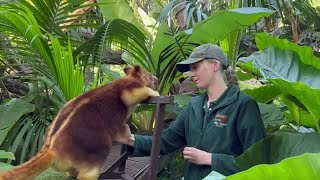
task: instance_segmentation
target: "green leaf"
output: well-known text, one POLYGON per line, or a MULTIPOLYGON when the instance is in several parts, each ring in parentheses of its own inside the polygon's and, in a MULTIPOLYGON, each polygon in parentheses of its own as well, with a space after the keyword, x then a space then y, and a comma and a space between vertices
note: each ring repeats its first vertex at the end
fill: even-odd
POLYGON ((310 113, 302 103, 295 97, 289 94, 286 94, 282 96, 281 99, 284 103, 290 112, 286 114, 289 120, 292 121, 296 122, 297 126, 302 125, 308 127, 313 127, 314 122, 313 119, 312 115, 310 113))
MULTIPOLYGON (((94 37, 82 45, 78 47, 74 54, 75 57, 80 54, 84 53, 85 64, 95 64, 103 62, 106 57, 106 54, 114 49, 123 50, 127 53, 145 69, 151 72, 155 72, 155 66, 153 61, 151 55, 148 50, 146 41, 146 37, 137 27, 130 23, 124 20, 120 19, 114 19, 109 21, 108 21, 102 26, 98 30, 95 34, 94 37), (94 62, 89 62, 91 60, 94 62), (89 57, 92 57, 90 60, 89 57)), ((132 65, 132 62, 126 62, 132 65)))
POLYGON ((286 122, 286 119, 283 114, 280 110, 278 106, 277 108, 274 104, 266 104, 258 103, 261 115, 261 117, 266 128, 270 127, 274 127, 275 126, 280 125, 286 122))
POLYGON ((270 84, 272 85, 264 85, 254 89, 243 89, 243 93, 244 92, 250 96, 257 101, 261 103, 266 103, 274 99, 279 96, 282 92, 277 86, 270 84))
MULTIPOLYGON (((262 77, 261 73, 260 72, 259 68, 254 67, 253 62, 254 61, 250 61, 243 63, 241 60, 240 62, 239 60, 237 65, 243 70, 251 73, 257 76, 262 77)), ((242 58, 238 59, 240 60, 242 58)))
POLYGON ((244 29, 250 25, 258 21, 262 17, 267 17, 274 13, 275 11, 264 8, 251 7, 249 8, 241 8, 229 10, 215 11, 205 20, 195 24, 192 31, 191 38, 192 40, 196 40, 196 42, 207 43, 215 43, 218 41, 222 40, 229 34, 234 31, 244 29))
POLYGON ((136 12, 134 10, 130 5, 130 2, 127 0, 109 0, 106 4, 105 1, 99 0, 96 2, 101 3, 99 6, 104 17, 109 20, 117 19, 121 19, 126 21, 132 24, 146 34, 147 33, 146 29, 142 26, 143 24, 140 20, 140 19, 136 18, 140 15, 134 13, 136 12))
POLYGON ((153 53, 159 53, 158 57, 155 56, 158 54, 154 54, 157 62, 156 75, 159 79, 159 86, 158 90, 160 94, 167 94, 174 81, 176 76, 178 72, 176 68, 176 64, 181 61, 186 59, 189 55, 194 47, 200 44, 190 43, 188 40, 188 36, 177 35, 181 32, 177 29, 171 28, 164 25, 163 31, 158 32, 156 40, 154 44, 156 49, 154 49, 153 53))
POLYGON ((35 131, 39 128, 39 124, 40 124, 38 120, 38 123, 34 124, 33 123, 31 127, 26 134, 25 132, 26 136, 24 140, 20 156, 20 160, 19 164, 21 164, 25 161, 27 153, 28 149, 29 150, 28 146, 29 147, 32 141, 36 141, 36 139, 32 139, 32 138, 36 132, 35 131))
POLYGON ((14 154, 10 152, 7 152, 3 150, 0 150, 0 159, 8 159, 15 160, 14 154))
MULTIPOLYGON (((311 47, 307 46, 301 46, 297 44, 287 41, 289 40, 284 39, 280 39, 269 35, 265 33, 258 33, 255 38, 257 46, 260 50, 268 49, 270 47, 274 47, 283 50, 289 50, 296 53, 297 54, 299 58, 301 63, 312 66, 312 67, 317 69, 320 70, 320 58, 317 57, 313 55, 313 51, 311 47)), ((289 55, 291 58, 291 53, 289 55)), ((291 65, 291 63, 287 63, 289 64, 291 65)), ((305 66, 303 67, 307 67, 309 66, 305 66)), ((319 82, 319 86, 320 88, 320 84, 319 82)), ((282 63, 286 63, 287 62, 284 62, 282 63)))
POLYGON ((229 176, 225 178, 226 180, 233 179, 239 180, 240 179, 260 179, 264 180, 275 179, 320 179, 320 153, 316 153, 312 154, 311 153, 307 153, 302 155, 285 159, 279 163, 271 165, 266 165, 264 164, 253 167, 245 171, 229 176))
POLYGON ((14 125, 20 118, 23 115, 27 113, 35 111, 34 110, 34 105, 33 105, 30 103, 20 99, 14 99, 16 98, 12 99, 7 103, 3 105, 0 105, 0 144, 2 144, 3 140, 4 140, 8 133, 14 125))
POLYGON ((235 68, 235 67, 237 60, 238 53, 240 44, 241 36, 242 33, 241 30, 236 30, 230 33, 221 41, 219 43, 220 46, 225 53, 228 59, 229 63, 229 65, 235 68))
MULTIPOLYGON (((24 123, 27 123, 23 125, 23 126, 16 135, 16 136, 12 144, 12 146, 13 147, 9 148, 9 151, 13 152, 15 155, 17 151, 19 146, 23 143, 24 139, 24 137, 27 133, 29 129, 33 127, 32 120, 30 120, 24 123)), ((10 159, 8 162, 12 163, 11 162, 10 159)))
POLYGON ((248 80, 256 77, 254 76, 250 73, 248 73, 240 69, 236 68, 236 75, 238 79, 238 80, 243 81, 248 80))
POLYGON ((59 172, 51 168, 47 169, 47 170, 43 172, 35 178, 33 179, 36 180, 70 180, 73 178, 67 177, 66 178, 66 174, 63 172, 59 172))
POLYGON ((306 153, 316 153, 320 152, 320 134, 316 133, 304 133, 306 134, 283 132, 279 132, 269 136, 255 144, 246 151, 243 154, 236 158, 236 163, 239 168, 243 170, 247 169, 259 164, 270 164, 277 163, 286 158, 292 157, 306 153))
MULTIPOLYGON (((320 101, 320 89, 314 89, 309 86, 304 84, 305 83, 297 82, 293 82, 291 83, 281 79, 271 79, 270 82, 271 82, 277 86, 284 92, 289 94, 294 97, 305 106, 305 107, 311 115, 312 119, 296 119, 300 125, 311 127, 319 131, 320 111, 319 107, 320 101), (309 122, 312 121, 314 122, 309 122)), ((304 112, 302 111, 297 111, 302 113, 304 112)), ((288 104, 285 105, 289 106, 288 104)))
POLYGON ((160 55, 163 50, 171 44, 173 43, 173 37, 167 34, 168 29, 169 31, 169 27, 166 23, 162 23, 159 28, 157 33, 155 39, 151 53, 153 59, 155 63, 156 64, 160 63, 157 61, 161 61, 160 59, 160 55))
MULTIPOLYGON (((281 91, 291 95, 297 98, 308 110, 311 114, 314 122, 312 126, 311 126, 319 131, 320 110, 318 107, 320 103, 320 71, 313 66, 302 63, 303 60, 299 58, 299 56, 291 51, 287 50, 280 50, 280 49, 271 47, 266 49, 262 51, 257 52, 248 57, 243 57, 239 59, 239 63, 247 63, 253 60, 253 66, 260 69, 261 74, 273 84, 277 86, 281 91)), ((309 124, 302 121, 300 124, 305 125, 309 124)), ((305 47, 300 47, 303 49, 305 47)))
POLYGON ((51 35, 49 35, 52 45, 53 62, 56 72, 56 79, 58 83, 58 84, 62 91, 67 101, 82 94, 84 90, 84 75, 82 70, 80 67, 78 62, 74 65, 71 46, 70 41, 68 43, 68 47, 66 48, 60 45, 60 42, 55 38, 51 35))
POLYGON ((11 164, 7 164, 7 163, 0 162, 0 172, 3 171, 10 169, 13 167, 11 164))

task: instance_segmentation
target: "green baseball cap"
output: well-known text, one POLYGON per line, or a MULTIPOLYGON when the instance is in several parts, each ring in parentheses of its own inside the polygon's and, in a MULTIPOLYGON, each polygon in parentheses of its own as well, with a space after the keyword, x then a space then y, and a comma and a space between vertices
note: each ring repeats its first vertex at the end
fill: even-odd
POLYGON ((223 68, 227 68, 228 66, 228 60, 221 48, 219 46, 209 43, 194 48, 191 54, 188 59, 177 64, 176 66, 179 72, 185 72, 190 71, 189 65, 197 62, 202 60, 209 59, 214 59, 219 61, 223 64, 223 68))

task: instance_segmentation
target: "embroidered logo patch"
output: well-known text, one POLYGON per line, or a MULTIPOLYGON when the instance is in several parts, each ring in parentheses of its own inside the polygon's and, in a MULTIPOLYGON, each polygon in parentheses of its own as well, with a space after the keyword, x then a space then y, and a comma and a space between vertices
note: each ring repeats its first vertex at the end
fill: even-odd
POLYGON ((220 114, 217 114, 214 119, 214 125, 217 127, 226 127, 228 122, 228 116, 220 114))

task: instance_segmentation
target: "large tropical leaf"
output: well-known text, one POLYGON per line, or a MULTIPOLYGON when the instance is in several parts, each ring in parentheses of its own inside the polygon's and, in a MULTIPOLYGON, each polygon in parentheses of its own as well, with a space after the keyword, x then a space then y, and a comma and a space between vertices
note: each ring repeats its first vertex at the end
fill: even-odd
MULTIPOLYGON (((304 57, 305 55, 298 56, 297 53, 287 50, 286 51, 275 48, 272 47, 255 53, 248 57, 240 58, 239 63, 247 63, 253 60, 253 65, 257 68, 259 68, 262 75, 272 83, 278 87, 281 91, 291 95, 297 98, 297 100, 301 102, 311 114, 313 118, 313 124, 311 127, 315 128, 319 130, 319 126, 320 112, 318 105, 320 101, 320 81, 317 80, 320 78, 320 72, 315 66, 319 65, 315 58, 311 53, 310 56, 304 57), (303 64, 307 61, 301 58, 313 59, 313 61, 306 60, 310 63, 306 64, 303 64)), ((310 123, 302 121, 299 121, 301 125, 309 125, 310 123)), ((298 51, 302 54, 303 52, 296 47, 296 51, 298 51)), ((301 47, 301 49, 307 49, 309 48, 301 47)))
POLYGON ((142 21, 139 17, 140 17, 136 10, 134 6, 135 3, 132 3, 128 0, 110 0, 106 3, 102 0, 98 0, 97 2, 101 3, 99 6, 104 16, 107 20, 120 19, 124 20, 132 24, 145 34, 147 33, 146 28, 144 28, 142 21))
POLYGON ((241 37, 242 31, 240 30, 236 30, 234 31, 229 33, 224 39, 219 42, 220 46, 223 50, 228 58, 229 64, 230 65, 234 68, 235 68, 238 54, 241 37))
POLYGON ((277 86, 270 84, 272 85, 267 85, 261 86, 257 88, 251 89, 243 89, 244 92, 253 98, 257 101, 261 103, 266 103, 280 96, 278 95, 282 94, 282 92, 277 86))
POLYGON ((266 129, 271 131, 278 128, 275 128, 287 122, 287 121, 283 114, 278 107, 273 104, 268 104, 258 103, 261 115, 264 125, 266 128, 266 129))
POLYGON ((316 133, 307 133, 303 134, 297 133, 283 132, 281 133, 276 133, 262 140, 255 144, 251 147, 245 152, 243 154, 236 158, 236 163, 239 168, 243 170, 247 169, 259 164, 272 164, 277 163, 286 158, 300 155, 306 153, 320 153, 320 134, 316 133))
MULTIPOLYGON (((320 69, 320 58, 314 56, 312 48, 311 48, 307 46, 300 46, 285 39, 280 39, 269 35, 265 33, 258 33, 255 38, 257 46, 259 50, 263 50, 268 48, 270 47, 274 47, 283 50, 289 50, 296 53, 298 56, 301 63, 312 66, 313 68, 320 69)), ((316 88, 320 86, 320 82, 318 80, 318 86, 311 86, 315 88, 316 88)), ((303 67, 307 67, 309 66, 305 66, 303 67)))
POLYGON ((8 103, 1 105, 0 106, 0 143, 1 145, 3 141, 8 133, 21 116, 34 110, 34 106, 30 103, 20 99, 11 99, 8 103))
POLYGON ((244 29, 257 21, 262 17, 266 17, 271 15, 275 11, 264 8, 255 8, 240 8, 231 10, 227 10, 217 11, 213 13, 205 20, 195 24, 192 30, 192 33, 190 39, 197 42, 206 43, 215 43, 219 41, 224 39, 228 34, 234 31, 244 29))
POLYGON ((283 101, 290 113, 286 112, 285 114, 287 117, 289 121, 291 121, 296 122, 297 126, 302 125, 308 127, 314 127, 314 123, 315 123, 312 116, 306 107, 295 97, 293 95, 284 93, 285 94, 281 96, 282 103, 283 101))
POLYGON ((230 180, 236 179, 234 180, 259 179, 265 180, 274 179, 320 179, 320 153, 307 153, 302 155, 290 158, 285 159, 279 163, 271 165, 266 165, 264 164, 253 167, 252 168, 225 178, 227 180, 232 179, 230 180))

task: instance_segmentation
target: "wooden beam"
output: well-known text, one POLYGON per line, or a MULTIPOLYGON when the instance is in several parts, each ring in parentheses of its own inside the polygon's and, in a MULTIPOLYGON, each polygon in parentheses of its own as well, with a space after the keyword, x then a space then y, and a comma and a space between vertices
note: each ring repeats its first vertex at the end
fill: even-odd
POLYGON ((174 97, 172 96, 160 96, 156 97, 150 97, 146 100, 141 103, 146 104, 159 104, 157 103, 162 104, 172 104, 174 101, 174 97))

